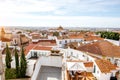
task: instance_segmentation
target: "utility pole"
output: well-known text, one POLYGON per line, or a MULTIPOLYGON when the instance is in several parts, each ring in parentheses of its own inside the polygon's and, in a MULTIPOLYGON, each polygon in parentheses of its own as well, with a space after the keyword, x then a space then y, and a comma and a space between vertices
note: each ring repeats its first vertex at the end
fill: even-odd
POLYGON ((2 54, 0 49, 0 80, 5 80, 4 70, 4 66, 2 60, 2 54))

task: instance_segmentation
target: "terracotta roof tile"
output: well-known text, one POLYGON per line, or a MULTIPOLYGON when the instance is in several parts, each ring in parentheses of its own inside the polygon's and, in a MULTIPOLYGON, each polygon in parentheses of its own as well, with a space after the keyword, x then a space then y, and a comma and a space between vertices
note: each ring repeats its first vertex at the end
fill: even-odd
POLYGON ((65 36, 67 35, 60 37, 57 38, 59 39, 84 39, 84 38, 83 34, 72 34, 68 36, 65 36))
POLYGON ((93 62, 87 62, 83 64, 86 66, 84 67, 93 67, 93 62))
POLYGON ((93 76, 92 72, 81 72, 77 71, 76 73, 79 73, 75 76, 78 76, 79 78, 79 80, 94 80, 94 74, 93 76), (79 76, 80 76, 81 77, 79 77, 79 76))
POLYGON ((92 43, 81 46, 76 50, 78 50, 91 53, 103 56, 116 57, 120 57, 120 47, 113 44, 107 41, 103 40, 101 41, 99 41, 92 43))
MULTIPOLYGON (((94 77, 95 76, 91 73, 93 72, 81 72, 81 76, 84 76, 88 78, 90 77, 94 77)), ((91 80, 91 79, 90 78, 90 80, 91 80)))
POLYGON ((71 42, 65 45, 67 48, 69 45, 69 47, 74 49, 78 48, 78 42, 71 42))
POLYGON ((1 38, 2 42, 9 42, 13 40, 3 37, 5 38, 1 38))
POLYGON ((27 56, 27 54, 30 50, 36 46, 36 44, 29 44, 29 45, 25 47, 25 53, 27 56))
POLYGON ((92 35, 85 37, 85 41, 89 41, 98 40, 103 40, 105 39, 98 36, 90 36, 92 35))
POLYGON ((32 34, 32 39, 40 39, 40 34, 32 34))
POLYGON ((20 37, 22 41, 22 43, 30 42, 29 41, 29 39, 24 35, 20 35, 20 37))
POLYGON ((81 34, 79 35, 70 35, 69 38, 72 39, 81 39, 79 38, 83 39, 85 37, 81 34))
POLYGON ((47 47, 38 45, 34 47, 33 50, 48 50, 48 51, 52 49, 52 47, 47 47))
POLYGON ((75 32, 77 33, 72 33, 67 36, 58 37, 58 39, 83 39, 87 41, 99 40, 103 40, 104 39, 98 36, 93 36, 93 33, 92 32, 86 33, 85 32, 83 33, 81 32, 79 33, 75 32))
MULTIPOLYGON (((38 44, 44 46, 56 46, 57 45, 55 40, 38 40, 40 41, 35 43, 38 44)), ((34 43, 36 42, 32 42, 34 43)))
POLYGON ((4 34, 1 34, 0 37, 0 39, 4 42, 8 42, 12 41, 12 34, 10 33, 5 33, 4 36, 2 37, 1 35, 2 35, 4 34))
POLYGON ((27 54, 31 49, 38 50, 51 50, 52 47, 42 47, 45 46, 55 46, 56 45, 56 41, 54 40, 40 40, 39 42, 35 43, 31 43, 27 46, 25 48, 25 54, 27 54))
POLYGON ((108 60, 104 60, 98 59, 100 60, 95 60, 95 61, 99 68, 102 73, 108 73, 112 70, 116 70, 117 67, 109 61, 108 60))

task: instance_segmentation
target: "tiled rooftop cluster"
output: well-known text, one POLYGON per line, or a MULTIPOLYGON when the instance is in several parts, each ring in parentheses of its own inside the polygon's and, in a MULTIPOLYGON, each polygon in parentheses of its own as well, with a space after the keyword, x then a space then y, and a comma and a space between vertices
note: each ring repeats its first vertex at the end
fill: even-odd
POLYGON ((120 47, 117 46, 107 41, 103 40, 102 41, 92 42, 94 43, 87 44, 83 46, 81 46, 77 49, 79 50, 92 53, 95 54, 106 56, 115 57, 120 57, 120 47))
POLYGON ((102 73, 108 73, 113 70, 116 70, 117 66, 116 66, 109 61, 107 60, 95 60, 95 61, 102 73))
MULTIPOLYGON (((25 54, 28 61, 30 61, 29 66, 30 64, 30 67, 28 66, 31 70, 32 71, 34 72, 29 74, 35 74, 34 71, 38 71, 39 70, 35 70, 36 68, 37 62, 39 62, 40 58, 44 59, 44 56, 46 60, 43 61, 50 60, 44 64, 47 65, 47 63, 52 66, 55 64, 51 64, 53 63, 57 64, 57 61, 61 61, 59 62, 63 69, 64 75, 65 77, 67 74, 67 79, 65 80, 93 80, 97 79, 99 80, 99 76, 103 75, 106 79, 106 76, 109 75, 104 73, 109 73, 111 74, 120 70, 120 66, 119 68, 120 62, 120 47, 116 45, 113 44, 105 39, 101 38, 99 35, 95 35, 95 32, 85 31, 70 31, 67 29, 65 29, 61 26, 57 27, 59 28, 50 29, 45 31, 33 31, 26 33, 28 32, 23 32, 12 34, 14 33, 5 33, 4 29, 2 29, 0 37, 0 39, 2 42, 1 46, 5 45, 5 41, 7 45, 8 43, 10 47, 14 42, 19 42, 20 45, 12 45, 12 47, 14 46, 19 47, 24 46, 25 54), (59 36, 53 36, 54 31, 59 33, 59 36), (99 71, 101 72, 94 72, 94 70, 99 71), (53 58, 54 56, 55 60, 52 61, 53 58), (32 63, 32 58, 34 58, 34 60, 32 63), (53 62, 51 63, 48 62, 50 61, 51 61, 53 62), (52 58, 49 57, 53 56, 52 57, 52 58)), ((10 52, 14 53, 14 49, 9 47, 10 48, 10 52)), ((2 52, 3 53, 5 53, 5 46, 2 52)), ((40 66, 42 64, 41 62, 40 66)))

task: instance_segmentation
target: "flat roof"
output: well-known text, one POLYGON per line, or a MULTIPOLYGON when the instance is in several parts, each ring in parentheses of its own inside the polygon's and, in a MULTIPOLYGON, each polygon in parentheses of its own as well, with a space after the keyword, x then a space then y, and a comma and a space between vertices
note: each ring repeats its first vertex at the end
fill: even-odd
POLYGON ((54 67, 46 66, 41 66, 37 79, 38 80, 61 80, 62 78, 61 73, 62 69, 58 67, 54 67))

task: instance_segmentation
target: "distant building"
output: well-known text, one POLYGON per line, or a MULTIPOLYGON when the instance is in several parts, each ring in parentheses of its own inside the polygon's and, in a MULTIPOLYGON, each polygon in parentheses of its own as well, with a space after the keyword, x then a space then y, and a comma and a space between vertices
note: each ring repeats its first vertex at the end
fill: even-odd
POLYGON ((53 28, 49 29, 49 32, 63 32, 61 33, 65 32, 69 32, 68 31, 67 29, 64 29, 61 25, 57 28, 53 28))
POLYGON ((2 28, 0 34, 1 47, 5 47, 7 45, 5 44, 11 45, 12 41, 12 33, 9 33, 5 32, 4 28, 2 28))

